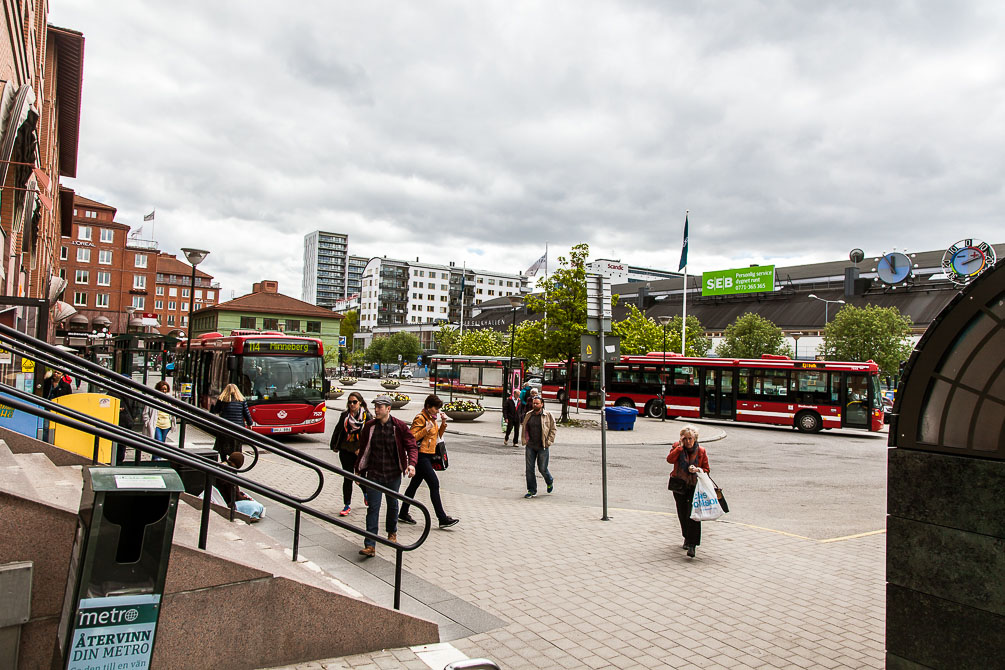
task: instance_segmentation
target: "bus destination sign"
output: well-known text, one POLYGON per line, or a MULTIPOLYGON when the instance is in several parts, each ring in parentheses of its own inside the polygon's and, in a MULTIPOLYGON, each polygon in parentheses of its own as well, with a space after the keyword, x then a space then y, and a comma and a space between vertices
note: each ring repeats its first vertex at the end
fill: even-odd
POLYGON ((244 349, 244 354, 261 354, 316 355, 318 352, 318 346, 317 342, 308 340, 304 341, 284 340, 252 339, 245 342, 244 349))
POLYGON ((744 268, 704 272, 702 276, 702 296, 714 296, 758 292, 770 292, 774 291, 775 269, 774 264, 764 266, 753 266, 744 268))

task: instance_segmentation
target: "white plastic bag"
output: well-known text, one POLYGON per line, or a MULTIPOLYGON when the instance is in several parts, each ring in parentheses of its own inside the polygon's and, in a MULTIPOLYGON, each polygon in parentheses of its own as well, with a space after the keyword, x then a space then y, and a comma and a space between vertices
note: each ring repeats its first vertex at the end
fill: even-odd
POLYGON ((691 519, 697 521, 712 521, 723 515, 715 490, 714 485, 707 473, 701 471, 696 474, 698 478, 692 503, 691 519))

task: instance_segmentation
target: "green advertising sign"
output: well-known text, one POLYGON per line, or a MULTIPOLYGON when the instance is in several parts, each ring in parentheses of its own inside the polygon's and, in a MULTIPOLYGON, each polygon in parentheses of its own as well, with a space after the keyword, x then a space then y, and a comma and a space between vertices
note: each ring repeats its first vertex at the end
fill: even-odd
POLYGON ((744 268, 705 272, 702 276, 702 296, 728 295, 741 293, 762 292, 769 292, 774 291, 775 265, 755 266, 744 268))

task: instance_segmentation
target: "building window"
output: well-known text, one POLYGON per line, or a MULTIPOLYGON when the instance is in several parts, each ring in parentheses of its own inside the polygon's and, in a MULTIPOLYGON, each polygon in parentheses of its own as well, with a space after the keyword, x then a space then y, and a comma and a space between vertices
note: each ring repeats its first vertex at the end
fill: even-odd
POLYGON ((111 273, 107 271, 98 271, 96 277, 96 284, 99 286, 110 286, 111 273))
POLYGON ((321 321, 306 321, 306 332, 311 333, 321 333, 321 321))
POLYGON ((181 323, 182 326, 187 326, 188 324, 188 316, 182 316, 181 323))
POLYGON ((109 307, 110 299, 110 294, 104 293, 97 293, 95 301, 95 307, 104 308, 109 307))
POLYGON ((155 309, 157 310, 161 310, 163 309, 164 301, 162 300, 155 300, 155 309))
POLYGON ((87 284, 89 281, 89 270, 75 270, 75 284, 87 284))
POLYGON ((173 287, 169 289, 168 294, 171 297, 176 297, 177 295, 177 288, 173 287))
POLYGON ((194 297, 201 300, 203 297, 203 292, 200 288, 195 290, 195 295, 194 297))
POLYGON ((90 249, 82 248, 78 248, 76 260, 80 263, 90 263, 90 249))
POLYGON ((74 292, 73 305, 76 306, 87 306, 87 292, 74 292))
POLYGON ((168 310, 173 311, 177 310, 177 302, 175 301, 169 301, 168 304, 168 310))
POLYGON ((85 218, 97 218, 97 212, 92 210, 85 210, 85 218))
POLYGON ((435 306, 429 305, 431 306, 427 306, 427 312, 433 312, 435 308, 433 307, 435 306))
POLYGON ((299 332, 300 328, 300 320, 285 319, 285 330, 289 332, 299 332))
POLYGON ((60 260, 64 260, 62 261, 68 260, 68 247, 64 246, 61 247, 60 256, 60 260))
POLYGON ((242 316, 240 319, 240 328, 245 329, 257 329, 257 321, 256 317, 242 316))
POLYGON ((146 281, 147 277, 144 275, 134 275, 134 279, 133 286, 134 289, 146 289, 146 281))
POLYGON ((263 329, 266 330, 274 330, 274 331, 279 329, 279 320, 275 318, 263 318, 263 329))
POLYGON ((207 291, 207 292, 206 296, 207 300, 211 302, 215 300, 215 292, 213 291, 207 291))
POLYGON ((166 318, 168 327, 169 326, 174 326, 175 324, 175 315, 171 314, 168 314, 166 318))
POLYGON ((159 296, 163 296, 164 294, 164 287, 162 286, 157 286, 156 289, 156 295, 159 296))
POLYGON ((90 226, 78 226, 78 240, 90 241, 92 238, 92 232, 90 226))
POLYGON ((139 310, 145 309, 145 297, 141 296, 133 296, 132 301, 132 306, 139 310))
POLYGON ((190 293, 190 289, 188 288, 182 288, 181 293, 181 297, 185 298, 189 297, 190 293))
POLYGON ((186 301, 183 302, 182 301, 180 307, 182 311, 188 311, 188 307, 189 303, 186 301))
POLYGON ((114 231, 111 229, 100 228, 100 242, 105 243, 113 243, 114 239, 114 231))
POLYGON ((138 268, 147 268, 147 254, 135 254, 134 266, 138 268))
POLYGON ((108 265, 112 264, 112 251, 103 249, 104 250, 99 250, 98 260, 99 264, 104 264, 108 265))

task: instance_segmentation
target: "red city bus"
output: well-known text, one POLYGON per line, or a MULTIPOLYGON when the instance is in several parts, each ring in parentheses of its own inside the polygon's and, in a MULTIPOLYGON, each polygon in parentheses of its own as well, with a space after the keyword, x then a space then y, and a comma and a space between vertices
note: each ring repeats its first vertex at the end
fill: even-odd
MULTIPOLYGON (((434 392, 472 393, 502 396, 504 392, 504 374, 509 369, 510 357, 447 355, 436 354, 429 357, 429 383, 434 392)), ((526 359, 513 357, 508 388, 520 388, 524 376, 526 359)))
MULTIPOLYGON (((327 381, 324 374, 324 345, 319 339, 288 336, 280 332, 233 331, 231 336, 224 336, 218 332, 208 333, 192 340, 191 351, 193 360, 194 392, 200 407, 208 410, 228 383, 236 384, 248 402, 255 432, 267 434, 324 433, 325 424, 327 381)), ((185 344, 180 344, 178 361, 184 360, 185 344)))
MULTIPOLYGON (((606 363, 607 405, 635 407, 641 415, 659 418, 662 414, 661 384, 666 383, 666 412, 668 417, 727 419, 742 422, 794 426, 804 432, 816 432, 824 428, 856 428, 877 431, 884 426, 878 367, 874 362, 799 361, 782 356, 766 355, 759 359, 694 358, 660 352, 622 357, 619 363, 606 363)), ((579 380, 578 392, 575 365, 569 404, 597 408, 601 406, 599 382, 600 369, 597 363, 581 363, 578 370, 579 380)), ((546 399, 561 400, 565 391, 566 363, 546 363, 542 393, 546 399)))

